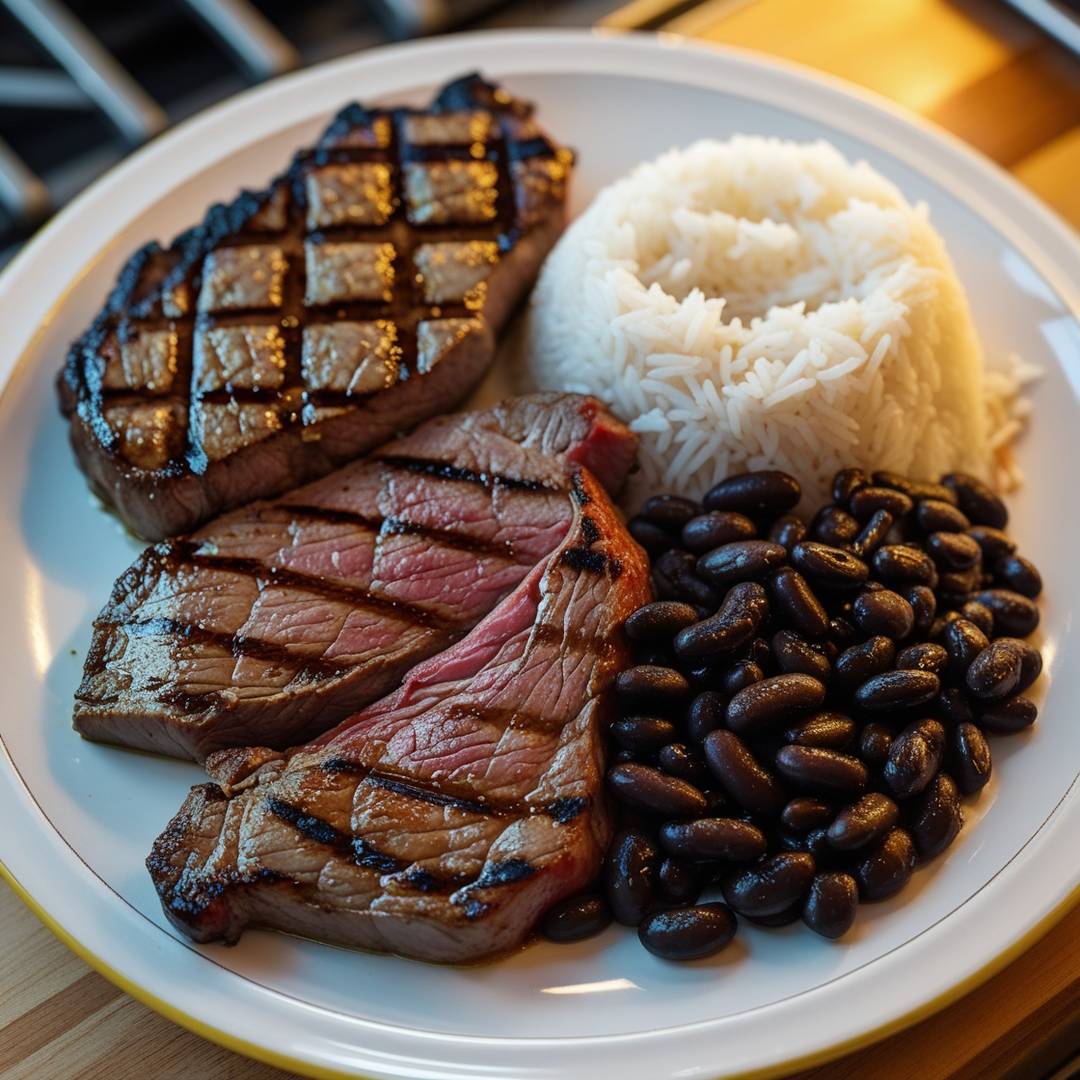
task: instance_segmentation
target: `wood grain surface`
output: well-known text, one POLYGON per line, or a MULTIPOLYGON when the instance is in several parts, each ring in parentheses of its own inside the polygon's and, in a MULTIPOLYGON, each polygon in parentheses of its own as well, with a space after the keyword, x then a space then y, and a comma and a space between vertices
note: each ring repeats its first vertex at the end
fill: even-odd
MULTIPOLYGON (((1080 227, 1080 62, 1001 3, 977 0, 708 0, 695 6, 663 0, 634 0, 605 21, 612 27, 651 27, 752 48, 805 63, 877 91, 946 127, 1005 167, 1075 227, 1080 227)), ((272 1080, 289 1074, 242 1058, 182 1030, 133 1000, 91 970, 46 931, 5 885, 0 889, 0 1080, 181 1080, 272 1080)), ((917 1026, 831 1064, 798 1076, 900 1080, 991 1077, 1032 1078, 1046 1075, 1080 1047, 1080 909, 1076 909, 1014 964, 959 1002, 917 1026)))

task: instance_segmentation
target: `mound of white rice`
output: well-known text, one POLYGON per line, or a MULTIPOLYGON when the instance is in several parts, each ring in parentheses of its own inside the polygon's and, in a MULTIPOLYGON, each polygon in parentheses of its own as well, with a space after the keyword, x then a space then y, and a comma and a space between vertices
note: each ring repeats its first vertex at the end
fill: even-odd
POLYGON ((961 285, 924 206, 911 207, 896 187, 863 162, 852 165, 827 143, 801 144, 757 137, 737 137, 725 142, 705 140, 641 166, 603 192, 568 230, 547 261, 532 299, 526 351, 532 379, 538 386, 595 393, 643 437, 636 492, 675 491, 697 497, 728 473, 772 466, 795 474, 813 501, 825 499, 831 474, 848 464, 933 477, 956 468, 989 477, 998 428, 1009 419, 1010 379, 984 380, 981 351, 961 285))

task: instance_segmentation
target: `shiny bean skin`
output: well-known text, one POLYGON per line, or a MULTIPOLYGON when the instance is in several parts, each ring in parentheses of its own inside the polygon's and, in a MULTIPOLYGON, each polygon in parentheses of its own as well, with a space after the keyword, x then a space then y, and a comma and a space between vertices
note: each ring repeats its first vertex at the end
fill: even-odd
POLYGON ((1037 598, 1042 591, 1043 584, 1040 572, 1030 561, 1018 554, 1003 559, 994 566, 993 573, 995 582, 1007 589, 1031 599, 1037 598))
POLYGON ((963 824, 963 816, 958 788, 951 776, 943 772, 937 774, 915 803, 910 821, 910 830, 919 856, 925 860, 935 857, 948 847, 957 836, 963 824))
POLYGON ((814 878, 802 908, 802 919, 809 928, 820 935, 830 939, 839 938, 850 929, 856 916, 858 904, 858 884, 853 876, 843 872, 818 873, 814 878))
POLYGON ((674 639, 675 650, 680 656, 694 659, 710 657, 739 648, 753 638, 768 613, 768 601, 764 588, 755 582, 741 582, 728 591, 718 612, 714 615, 681 629, 674 639))
POLYGON ((925 534, 967 532, 971 527, 971 522, 957 506, 941 500, 927 499, 919 502, 916 508, 916 522, 925 534))
POLYGON ((639 512, 639 516, 665 528, 681 529, 691 518, 700 513, 700 508, 696 502, 683 497, 671 494, 661 494, 650 497, 644 504, 639 512))
POLYGON ((879 635, 844 650, 838 657, 834 665, 834 673, 839 685, 845 687, 854 687, 864 683, 872 677, 887 672, 892 667, 895 657, 895 646, 889 638, 879 635))
POLYGON ((687 711, 686 730, 690 738, 697 743, 703 742, 707 735, 714 730, 723 726, 726 702, 722 694, 714 691, 703 691, 694 698, 687 711))
POLYGON ((637 926, 654 904, 660 858, 658 849, 644 833, 631 829, 622 829, 615 837, 609 849, 604 869, 604 880, 606 897, 615 920, 624 925, 637 926))
POLYGON ((990 748, 983 734, 975 724, 970 722, 963 722, 955 725, 950 735, 950 765, 960 790, 965 795, 974 795, 989 781, 992 770, 992 761, 990 748))
POLYGON ((991 565, 1014 554, 1016 550, 1017 545, 1009 536, 999 529, 988 526, 977 525, 969 529, 968 533, 979 545, 982 551, 984 562, 991 565))
POLYGON ((942 645, 931 642, 920 642, 904 648, 896 657, 895 666, 899 669, 907 669, 928 671, 940 676, 945 669, 949 659, 949 654, 942 645))
POLYGON ((1020 644, 1007 637, 987 644, 974 658, 966 670, 965 682, 970 694, 982 701, 999 701, 1009 696, 1018 688, 1023 670, 1023 653, 1020 644))
POLYGON ((941 571, 963 571, 971 569, 981 562, 981 549, 973 538, 961 532, 935 532, 926 538, 926 549, 941 571))
POLYGON ((639 940, 650 953, 664 960, 681 961, 701 959, 715 954, 731 941, 737 929, 737 920, 727 905, 719 902, 711 902, 699 905, 657 912, 645 919, 638 928, 639 940))
POLYGON ((963 687, 944 687, 928 709, 946 722, 955 724, 974 721, 974 714, 969 697, 963 687))
POLYGON ((955 494, 958 506, 974 524, 991 526, 1003 530, 1008 522, 1008 513, 1004 503, 988 486, 977 478, 963 473, 954 473, 943 477, 942 483, 955 494))
POLYGON ((798 503, 801 497, 801 488, 794 478, 783 472, 771 470, 763 470, 730 476, 709 490, 703 499, 705 510, 719 510, 736 511, 752 515, 765 515, 776 516, 787 513, 798 503))
POLYGON ((894 795, 901 800, 918 794, 926 788, 940 767, 944 751, 946 734, 942 725, 934 719, 922 719, 907 726, 893 741, 883 771, 883 778, 894 795))
POLYGON ((904 517, 914 509, 913 500, 902 492, 892 488, 877 486, 868 486, 859 489, 851 497, 848 504, 852 515, 860 521, 865 523, 877 510, 884 510, 897 519, 904 517))
POLYGON ((822 647, 808 642, 791 630, 780 630, 772 637, 771 646, 773 657, 780 672, 786 674, 804 674, 812 676, 824 682, 828 679, 831 672, 831 664, 822 647))
POLYGON ((857 850, 877 841, 892 829, 899 822, 899 808, 893 800, 880 792, 871 792, 864 795, 857 801, 839 812, 828 829, 827 834, 830 845, 841 851, 857 850))
POLYGON ((851 645, 857 638, 857 631, 848 619, 838 615, 832 617, 829 621, 829 640, 836 644, 842 649, 851 645))
POLYGON ((726 794, 747 811, 766 818, 777 816, 787 801, 784 791, 774 776, 762 766, 738 736, 727 730, 715 730, 707 736, 704 743, 706 759, 713 774, 726 794))
POLYGON ((708 783, 711 777, 703 760, 683 743, 668 743, 657 752, 657 764, 663 772, 698 786, 708 783))
POLYGON ((916 501, 930 499, 935 499, 950 504, 955 502, 955 496, 951 490, 942 484, 923 480, 917 480, 896 472, 881 470, 872 473, 872 480, 875 485, 895 488, 916 501))
POLYGON ((1038 714, 1037 706, 1029 699, 1019 694, 1002 701, 996 702, 978 711, 977 722, 981 728, 996 734, 1012 734, 1025 730, 1034 724, 1038 714))
POLYGON ((882 673, 867 680, 855 691, 854 700, 863 709, 877 711, 916 706, 932 700, 940 689, 940 679, 931 672, 916 670, 903 670, 882 673))
POLYGON ((624 624, 624 631, 628 639, 634 642, 658 643, 667 644, 682 629, 698 621, 697 609, 688 604, 676 601, 657 601, 640 607, 627 618, 624 624))
POLYGON ((936 597, 932 590, 924 585, 916 585, 908 588, 902 593, 911 605, 914 613, 915 621, 914 628, 916 633, 927 634, 935 618, 937 605, 936 597))
POLYGON ((784 515, 774 522, 769 532, 768 539, 783 546, 788 551, 805 538, 807 531, 805 523, 795 515, 784 515))
POLYGON ((921 550, 910 545, 896 544, 887 544, 878 549, 873 555, 871 563, 878 578, 892 586, 915 585, 924 585, 933 586, 936 580, 937 574, 932 560, 921 550))
POLYGON ((627 530, 633 538, 650 556, 655 558, 675 547, 675 541, 669 532, 656 524, 640 517, 631 517, 627 524, 627 530))
POLYGON ((978 627, 988 638, 993 636, 994 630, 993 614, 986 606, 975 601, 967 601, 959 610, 959 614, 978 627))
POLYGON ((837 712, 818 712, 787 727, 783 734, 785 741, 790 744, 840 750, 844 749, 854 740, 856 725, 851 718, 837 712))
POLYGON ((752 539, 729 543, 712 550, 698 559, 697 572, 708 581, 721 588, 727 588, 735 584, 765 577, 771 571, 784 564, 787 559, 787 551, 782 546, 769 541, 752 539))
POLYGON ((857 588, 865 582, 870 574, 867 564, 851 553, 842 549, 811 541, 802 541, 791 550, 791 560, 794 566, 813 583, 833 588, 857 588))
POLYGON ((821 508, 811 522, 809 530, 812 539, 835 546, 842 546, 850 543, 856 538, 861 530, 860 522, 838 506, 831 505, 821 508))
POLYGON ((785 567, 774 574, 769 583, 769 591, 773 607, 778 617, 784 618, 798 631, 809 639, 822 639, 828 634, 828 613, 803 576, 796 569, 785 567))
POLYGON ((738 733, 757 732, 790 717, 795 713, 820 707, 825 698, 826 688, 820 680, 804 674, 784 674, 762 680, 739 692, 727 703, 726 720, 730 729, 738 733))
POLYGON ((910 603, 901 595, 889 589, 862 592, 855 598, 852 608, 852 615, 857 628, 867 636, 882 635, 898 641, 910 635, 914 626, 914 612, 910 603))
POLYGON ((893 732, 889 727, 880 723, 872 722, 865 725, 860 735, 859 744, 859 756, 869 765, 876 767, 882 766, 888 758, 888 754, 893 740, 893 732))
POLYGON ((633 808, 667 818, 700 816, 707 810, 707 803, 701 791, 693 785, 676 777, 669 776, 650 766, 633 762, 626 762, 609 769, 607 776, 608 785, 617 799, 633 808))
POLYGON ((619 673, 615 681, 616 696, 623 707, 646 710, 677 705, 689 695, 690 687, 684 676, 673 668, 651 665, 637 665, 619 673))
POLYGON ((785 805, 780 815, 782 824, 787 828, 798 833, 805 833, 828 824, 834 816, 834 810, 831 805, 817 798, 806 796, 798 796, 785 805))
POLYGON ((612 737, 619 746, 640 753, 651 753, 672 742, 676 736, 676 729, 670 721, 659 717, 635 716, 619 719, 613 722, 610 729, 612 737))
POLYGON ((855 555, 864 560, 871 556, 886 540, 896 521, 894 515, 883 509, 877 511, 868 519, 863 527, 851 544, 851 548, 855 555))
POLYGON ((831 490, 833 501, 838 504, 847 504, 855 492, 860 488, 871 485, 871 477, 862 470, 857 468, 845 468, 837 472, 833 478, 831 490))
POLYGON ((677 550, 665 551, 653 564, 653 576, 660 598, 679 600, 714 611, 720 604, 720 593, 696 574, 696 558, 688 552, 677 550))
POLYGON ((915 867, 917 859, 916 851, 910 833, 898 827, 893 829, 858 863, 855 873, 861 899, 868 901, 880 901, 895 895, 907 884, 915 867))
POLYGON ((723 679, 723 689, 728 695, 733 696, 743 689, 763 679, 764 673, 758 664, 749 660, 741 660, 730 666, 723 679))
POLYGON ((972 591, 980 587, 983 582, 983 575, 980 567, 975 567, 964 571, 940 571, 937 588, 943 600, 952 603, 958 603, 965 599, 972 591))
POLYGON ((990 644, 988 638, 975 624, 964 618, 960 617, 949 622, 943 629, 940 640, 949 657, 949 667, 954 673, 961 675, 969 669, 973 662, 990 644))
POLYGON ((564 899, 550 908, 541 923, 541 932, 546 939, 558 943, 570 943, 580 941, 598 934, 612 922, 612 915, 608 905, 597 895, 583 894, 564 899))
POLYGON ((736 912, 755 918, 778 915, 803 899, 812 883, 816 867, 812 855, 800 852, 782 852, 766 857, 752 866, 729 875, 723 883, 724 896, 728 903, 736 912))
POLYGON ((674 821, 665 823, 660 830, 660 843, 669 854, 681 858, 696 861, 720 860, 738 862, 751 862, 763 856, 767 847, 764 833, 754 825, 734 818, 714 817, 688 821, 674 821))
POLYGON ((830 749, 789 744, 780 748, 776 755, 776 765, 778 770, 796 789, 807 792, 827 795, 859 795, 864 791, 869 781, 869 774, 865 764, 856 757, 830 749))
POLYGON ((1038 678, 1041 673, 1043 664, 1041 652, 1029 643, 1020 639, 1012 638, 1001 638, 1000 640, 1013 642, 1021 654, 1021 678, 1017 687, 1017 691, 1023 691, 1030 687, 1038 678))
POLYGON ((666 858, 660 864, 657 876, 657 893, 660 899, 669 903, 680 905, 693 904, 700 896, 702 885, 699 875, 695 867, 678 859, 666 858))
POLYGON ((694 516, 682 526, 681 539, 684 547, 698 556, 729 542, 754 538, 756 534, 756 527, 751 519, 742 514, 725 511, 715 511, 694 516))
POLYGON ((798 921, 801 913, 801 904, 797 902, 783 911, 767 916, 745 916, 748 922, 764 927, 775 928, 787 926, 798 921))

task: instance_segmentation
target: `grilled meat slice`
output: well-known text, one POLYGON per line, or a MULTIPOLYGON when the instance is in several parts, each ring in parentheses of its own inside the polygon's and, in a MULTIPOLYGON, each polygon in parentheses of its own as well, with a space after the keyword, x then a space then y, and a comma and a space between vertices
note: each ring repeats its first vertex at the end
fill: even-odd
POLYGON ((345 108, 313 149, 299 153, 289 169, 261 193, 243 192, 232 204, 212 206, 203 223, 178 237, 166 250, 151 243, 132 256, 100 315, 71 349, 58 386, 75 453, 94 490, 136 532, 152 541, 187 531, 213 516, 255 498, 273 496, 318 477, 462 400, 492 362, 496 335, 563 227, 571 154, 548 140, 531 118, 532 107, 474 75, 445 87, 426 111, 345 108))
POLYGON ((439 418, 366 458, 275 501, 255 503, 216 520, 189 537, 152 546, 121 576, 97 620, 75 704, 74 727, 89 738, 199 759, 220 748, 255 743, 282 749, 306 741, 395 688, 410 667, 462 637, 563 540, 573 515, 567 495, 575 463, 587 464, 615 491, 634 458, 635 437, 593 399, 574 395, 538 394, 478 412, 439 418))
POLYGON ((155 844, 147 864, 169 920, 197 942, 234 941, 248 925, 289 931, 331 942, 393 952, 426 960, 460 962, 490 958, 520 945, 547 907, 585 885, 595 875, 610 829, 603 789, 606 690, 626 651, 619 630, 626 615, 649 598, 647 560, 619 522, 601 486, 583 469, 573 490, 573 521, 564 540, 468 637, 414 668, 399 690, 348 719, 312 744, 284 754, 263 748, 224 751, 207 762, 214 783, 197 786, 155 844))

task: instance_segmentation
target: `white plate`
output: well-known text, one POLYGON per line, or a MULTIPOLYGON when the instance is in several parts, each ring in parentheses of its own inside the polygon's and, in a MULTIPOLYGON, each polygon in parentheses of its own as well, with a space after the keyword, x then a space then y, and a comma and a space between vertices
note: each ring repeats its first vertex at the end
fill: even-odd
POLYGON ((86 193, 25 250, 0 281, 0 366, 8 382, 0 406, 0 590, 7 612, 0 634, 0 671, 7 701, 1 715, 0 812, 3 863, 42 915, 109 976, 179 1022, 237 1049, 316 1075, 572 1078, 620 1073, 624 1080, 724 1075, 813 1060, 926 1011, 988 973, 1059 914, 1077 889, 1077 860, 1080 667, 1062 662, 1074 650, 1080 589, 1074 554, 1080 523, 1074 489, 1080 383, 1080 254, 1073 235, 998 171, 953 141, 844 86, 747 54, 709 50, 668 39, 617 39, 571 33, 514 34, 450 38, 375 52, 312 70, 243 95, 157 141, 86 193), (67 344, 96 311, 125 253, 149 237, 168 237, 197 218, 210 200, 266 178, 342 103, 355 97, 421 100, 436 83, 476 67, 540 103, 544 124, 581 152, 573 199, 579 209, 599 186, 673 144, 742 131, 831 140, 850 155, 864 156, 913 198, 926 200, 968 286, 979 328, 992 356, 1015 351, 1046 370, 1034 393, 1036 424, 1021 448, 1029 483, 1013 503, 1016 533, 1051 585, 1044 607, 1045 717, 1031 736, 995 741, 995 781, 974 808, 959 841, 893 903, 864 908, 849 942, 832 945, 795 926, 775 933, 746 928, 716 961, 680 966, 650 958, 628 932, 615 928, 579 947, 536 946, 502 963, 469 969, 433 967, 252 932, 235 948, 193 948, 166 926, 141 860, 198 773, 193 766, 81 742, 69 728, 70 706, 94 615, 138 547, 90 499, 70 456, 52 382, 67 344))

